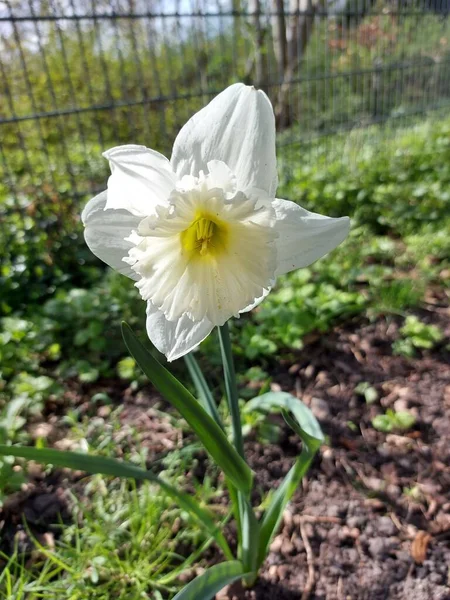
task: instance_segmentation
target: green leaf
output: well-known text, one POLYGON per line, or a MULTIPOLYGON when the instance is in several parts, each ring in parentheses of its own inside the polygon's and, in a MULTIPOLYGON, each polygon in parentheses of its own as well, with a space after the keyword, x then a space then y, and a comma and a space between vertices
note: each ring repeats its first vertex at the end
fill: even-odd
POLYGON ((278 528, 285 508, 303 478, 307 472, 316 452, 311 452, 305 444, 304 449, 293 465, 283 481, 271 498, 270 503, 261 520, 258 553, 258 559, 256 565, 256 570, 260 567, 264 561, 268 551, 270 543, 278 528))
POLYGON ((184 359, 197 392, 199 400, 206 411, 216 422, 223 430, 223 427, 214 398, 199 366, 192 352, 184 356, 184 359))
POLYGON ((271 540, 279 525, 285 508, 307 471, 316 453, 324 439, 320 426, 310 409, 294 396, 284 392, 271 392, 254 398, 244 407, 246 412, 258 411, 265 413, 273 411, 282 413, 286 421, 301 438, 303 442, 303 450, 279 487, 274 493, 266 510, 260 522, 260 531, 258 547, 258 557, 256 568, 260 567, 266 556, 271 540))
MULTIPOLYGON (((228 322, 218 328, 218 332, 224 375, 226 393, 232 424, 234 445, 240 456, 244 457, 244 450, 240 409, 239 404, 239 398, 236 378, 228 322)), ((254 572, 257 559, 257 551, 259 535, 259 525, 252 507, 247 496, 238 491, 237 496, 239 517, 237 521, 238 528, 238 541, 239 557, 242 561, 244 569, 250 573, 254 572)), ((237 499, 235 494, 229 495, 233 502, 237 499)))
POLYGON ((415 425, 416 419, 414 415, 406 411, 402 411, 396 412, 390 409, 388 409, 384 415, 377 415, 372 420, 372 424, 375 429, 384 433, 389 433, 395 430, 402 431, 406 431, 415 425))
POLYGON ((324 440, 324 437, 319 424, 310 409, 302 402, 290 394, 285 392, 271 392, 255 397, 245 405, 244 412, 249 412, 258 411, 263 413, 276 412, 282 412, 286 411, 292 414, 295 420, 289 423, 307 445, 316 450, 324 440))
POLYGON ((189 495, 178 490, 162 479, 152 473, 134 465, 108 457, 95 456, 78 452, 62 451, 51 449, 40 449, 29 447, 0 445, 0 455, 20 457, 38 462, 82 471, 93 474, 100 474, 123 478, 132 478, 138 480, 146 480, 157 484, 185 510, 196 517, 199 521, 215 540, 227 558, 232 558, 233 556, 223 534, 217 526, 214 515, 200 507, 198 503, 189 495))
POLYGON ((122 332, 126 346, 131 354, 145 374, 160 392, 180 413, 195 432, 210 455, 238 489, 244 493, 248 493, 252 486, 252 473, 245 461, 241 457, 233 447, 220 427, 206 412, 199 403, 181 383, 150 354, 137 338, 131 329, 126 323, 122 323, 122 332))
POLYGON ((240 456, 244 457, 244 449, 243 442, 241 418, 238 393, 235 372, 228 321, 225 324, 218 328, 218 332, 224 375, 226 394, 231 418, 233 434, 233 442, 236 449, 240 456))
POLYGON ((239 519, 241 540, 239 546, 242 554, 239 557, 242 561, 245 570, 251 572, 257 572, 258 551, 257 551, 260 533, 260 526, 253 509, 249 501, 242 494, 238 494, 239 519))
POLYGON ((402 431, 406 431, 414 426, 416 422, 416 417, 412 414, 406 411, 398 411, 395 415, 394 422, 396 428, 402 431))
POLYGON ((241 562, 237 561, 229 561, 213 566, 192 581, 179 592, 172 600, 211 600, 224 586, 250 574, 244 574, 241 562))
POLYGON ((372 424, 375 429, 381 432, 386 433, 391 432, 394 428, 394 424, 392 419, 389 415, 386 414, 382 415, 376 415, 372 420, 372 424))
POLYGON ((363 381, 358 384, 355 388, 355 393, 364 396, 365 400, 367 404, 372 404, 377 401, 378 397, 378 393, 376 389, 367 382, 363 381))

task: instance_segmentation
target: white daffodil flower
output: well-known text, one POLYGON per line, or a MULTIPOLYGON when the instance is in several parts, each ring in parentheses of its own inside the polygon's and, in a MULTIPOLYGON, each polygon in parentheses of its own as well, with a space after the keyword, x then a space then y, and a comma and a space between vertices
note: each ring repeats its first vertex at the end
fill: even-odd
POLYGON ((170 161, 157 152, 138 145, 119 146, 103 153, 110 163, 111 173, 106 190, 89 201, 82 214, 86 242, 93 253, 117 271, 134 279, 143 299, 147 301, 147 332, 154 345, 171 360, 181 357, 195 347, 217 326, 259 304, 268 293, 279 275, 310 264, 333 249, 346 238, 350 220, 346 217, 336 219, 309 212, 292 202, 275 198, 277 179, 274 114, 270 101, 263 92, 237 83, 226 89, 186 123, 177 136, 170 161))

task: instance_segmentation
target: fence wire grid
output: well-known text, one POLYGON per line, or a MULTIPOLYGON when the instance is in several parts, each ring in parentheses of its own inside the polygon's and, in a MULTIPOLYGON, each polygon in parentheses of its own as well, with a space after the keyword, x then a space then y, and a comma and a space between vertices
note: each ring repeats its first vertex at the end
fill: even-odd
POLYGON ((186 120, 224 87, 239 80, 265 89, 275 107, 280 149, 311 144, 318 138, 387 122, 394 123, 437 109, 446 109, 450 103, 450 29, 448 15, 450 0, 380 0, 106 0, 0 0, 0 210, 30 211, 36 199, 46 199, 58 207, 60 195, 76 198, 103 188, 107 169, 100 152, 121 143, 143 144, 169 155, 174 136, 186 120))

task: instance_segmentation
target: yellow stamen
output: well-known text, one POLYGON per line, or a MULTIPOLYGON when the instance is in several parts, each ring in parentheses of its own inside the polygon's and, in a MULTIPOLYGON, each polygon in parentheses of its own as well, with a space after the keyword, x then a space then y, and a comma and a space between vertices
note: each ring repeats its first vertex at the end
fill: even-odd
POLYGON ((229 225, 215 216, 203 212, 198 214, 189 227, 181 233, 180 239, 183 250, 191 255, 190 258, 206 257, 218 254, 226 249, 229 225))

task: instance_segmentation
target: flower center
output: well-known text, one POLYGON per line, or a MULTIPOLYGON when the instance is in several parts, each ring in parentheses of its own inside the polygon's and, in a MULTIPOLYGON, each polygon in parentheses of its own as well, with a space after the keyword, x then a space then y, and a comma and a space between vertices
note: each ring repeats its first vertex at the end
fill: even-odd
MULTIPOLYGON (((198 178, 187 176, 181 180, 170 196, 168 206, 160 207, 151 215, 140 222, 135 239, 126 239, 133 244, 126 261, 140 278, 136 284, 143 298, 148 301, 172 323, 185 318, 204 327, 206 322, 221 326, 232 315, 238 316, 241 311, 265 294, 272 284, 276 265, 275 234, 274 230, 275 212, 271 202, 260 190, 249 189, 246 193, 234 189, 233 176, 228 173, 226 165, 211 164, 208 176, 201 172, 198 178)), ((179 333, 176 325, 173 333, 182 337, 184 330, 179 333)))
POLYGON ((216 217, 208 213, 203 212, 197 214, 191 225, 180 234, 181 245, 184 252, 188 254, 190 259, 201 258, 216 256, 226 251, 228 244, 229 225, 216 217))

